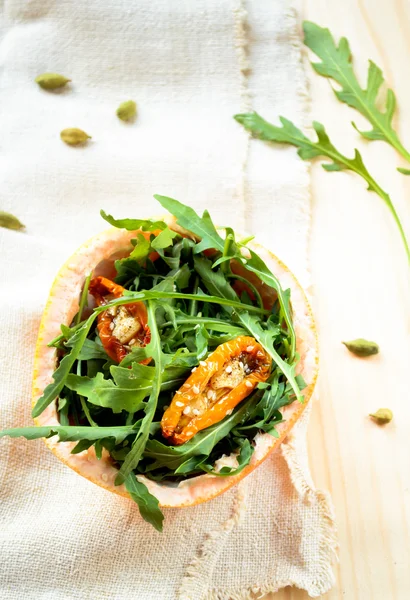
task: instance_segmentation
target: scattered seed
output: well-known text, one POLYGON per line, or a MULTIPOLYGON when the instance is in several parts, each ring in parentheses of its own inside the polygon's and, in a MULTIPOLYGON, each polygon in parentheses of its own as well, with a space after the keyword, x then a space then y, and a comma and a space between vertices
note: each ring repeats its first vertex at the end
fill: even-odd
POLYGON ((254 349, 254 347, 252 346, 248 346, 246 349, 247 352, 252 352, 254 349))
POLYGON ((175 401, 177 402, 175 403, 177 407, 183 407, 184 405, 184 403, 179 401, 175 401))
POLYGON ((228 365, 225 370, 225 372, 229 374, 230 373, 232 373, 232 366, 228 365))
POLYGON ((110 330, 113 330, 115 326, 114 322, 111 322, 109 328, 110 326, 110 330))
POLYGON ((225 414, 228 415, 232 414, 233 410, 233 408, 228 410, 227 410, 225 414))
POLYGON ((183 386, 184 388, 189 389, 191 388, 191 385, 187 383, 184 383, 183 386))
POLYGON ((195 416, 199 415, 200 413, 201 412, 197 409, 195 407, 192 411, 195 416))
POLYGON ((203 367, 207 366, 207 365, 206 361, 201 361, 199 362, 200 366, 204 366, 203 367))
POLYGON ((186 406, 183 411, 184 416, 185 415, 189 415, 191 411, 191 407, 187 406, 186 406))
POLYGON ((195 368, 192 368, 191 372, 194 373, 197 369, 197 367, 193 367, 195 368))
POLYGON ((188 431, 187 430, 186 435, 189 436, 193 435, 193 432, 192 431, 188 431))
POLYGON ((245 384, 248 388, 252 388, 253 386, 252 382, 248 380, 246 380, 245 384))
POLYGON ((200 390, 200 387, 198 385, 194 385, 192 389, 195 394, 199 394, 200 390))
POLYGON ((136 342, 135 338, 134 338, 130 340, 129 345, 130 346, 134 345, 136 342))

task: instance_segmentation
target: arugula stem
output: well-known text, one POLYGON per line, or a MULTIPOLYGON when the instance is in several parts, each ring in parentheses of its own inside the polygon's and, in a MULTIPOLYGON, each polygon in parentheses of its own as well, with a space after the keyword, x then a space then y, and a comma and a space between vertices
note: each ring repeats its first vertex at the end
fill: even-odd
POLYGON ((130 452, 127 455, 115 479, 115 485, 121 485, 137 466, 142 456, 149 437, 151 425, 154 417, 158 402, 163 377, 164 363, 164 356, 161 349, 161 342, 156 321, 156 313, 157 303, 152 300, 148 300, 147 304, 148 318, 148 323, 151 333, 151 340, 148 346, 149 351, 155 362, 155 376, 152 382, 152 390, 145 408, 145 415, 141 423, 141 426, 132 445, 130 452))
MULTIPOLYGON (((47 347, 56 347, 57 349, 61 349, 65 350, 65 348, 61 346, 59 346, 59 342, 66 339, 65 335, 61 333, 52 340, 47 344, 47 347)), ((72 333, 76 332, 85 322, 85 320, 81 322, 80 322, 72 327, 70 328, 72 333)))
MULTIPOLYGON (((192 316, 196 315, 198 311, 198 303, 196 299, 197 298, 195 298, 191 300, 189 310, 189 314, 192 316)), ((199 278, 200 277, 196 276, 193 288, 193 292, 192 293, 196 295, 198 290, 199 282, 199 278)))
POLYGON ((81 321, 82 319, 82 314, 84 309, 87 304, 88 307, 88 290, 92 275, 91 271, 88 276, 86 278, 84 282, 84 283, 80 300, 79 308, 78 313, 77 313, 75 322, 77 326, 81 321))
POLYGON ((80 395, 79 396, 80 400, 83 411, 89 423, 92 427, 98 427, 98 424, 93 420, 91 416, 86 402, 84 397, 80 395))
POLYGON ((126 426, 131 426, 133 423, 133 421, 135 413, 131 412, 129 413, 128 414, 126 420, 126 426))
POLYGON ((141 291, 139 292, 130 292, 118 299, 114 299, 105 305, 95 309, 93 314, 97 315, 102 312, 113 306, 116 306, 133 303, 145 300, 152 300, 164 298, 186 299, 188 300, 195 299, 199 302, 204 302, 230 306, 231 308, 245 310, 265 315, 271 315, 270 311, 262 309, 236 301, 216 296, 201 295, 199 294, 196 295, 176 292, 165 292, 157 291, 153 292, 149 291, 141 291))
POLYGON ((261 309, 263 309, 263 302, 260 294, 256 287, 248 280, 241 276, 234 274, 226 276, 229 279, 236 279, 243 282, 245 284, 251 289, 255 296, 258 304, 261 309))
MULTIPOLYGON (((89 423, 92 427, 98 427, 97 423, 95 423, 90 414, 89 409, 86 402, 84 397, 79 394, 77 394, 80 400, 81 405, 84 413, 89 423)), ((81 376, 81 360, 77 360, 77 365, 76 372, 77 370, 77 375, 81 376)))
MULTIPOLYGON (((186 325, 203 324, 207 326, 211 329, 216 331, 229 332, 234 332, 238 331, 239 336, 244 330, 240 327, 235 326, 221 320, 202 317, 193 317, 188 319, 182 318, 177 318, 176 321, 177 325, 186 325)), ((174 324, 171 320, 160 325, 159 324, 159 328, 165 328, 173 325, 174 324)))
MULTIPOLYGON (((230 247, 231 247, 233 241, 233 237, 231 234, 227 234, 225 239, 223 251, 222 256, 222 258, 229 256, 230 247)), ((221 263, 221 271, 226 275, 229 271, 229 266, 230 260, 226 260, 221 263)))

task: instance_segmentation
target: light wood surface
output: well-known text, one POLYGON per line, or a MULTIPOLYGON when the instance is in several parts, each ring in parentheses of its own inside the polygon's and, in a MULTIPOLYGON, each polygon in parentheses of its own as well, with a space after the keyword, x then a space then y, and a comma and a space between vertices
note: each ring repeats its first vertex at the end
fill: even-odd
MULTIPOLYGON (((311 264, 314 286, 314 305, 319 331, 321 350, 320 400, 314 407, 309 433, 309 450, 312 473, 317 486, 331 491, 338 525, 340 549, 334 589, 322 597, 328 600, 406 600, 410 597, 410 394, 408 385, 410 369, 410 283, 405 254, 391 216, 379 197, 366 191, 363 181, 353 174, 324 172, 317 163, 312 168, 313 219, 311 246, 311 264), (382 348, 379 356, 364 360, 353 357, 342 347, 341 340, 355 337, 374 339, 382 348), (392 423, 381 429, 365 416, 379 407, 390 407, 396 415, 392 423)), ((367 61, 370 57, 381 67, 389 84, 396 92, 398 101, 396 124, 405 146, 410 147, 410 0, 304 0, 302 17, 328 27, 338 38, 344 34, 350 41, 356 68, 364 85, 366 80, 367 61)), ((410 179, 396 172, 395 167, 406 164, 394 150, 382 142, 365 142, 350 125, 351 119, 360 125, 366 123, 357 113, 337 101, 326 79, 319 77, 308 67, 312 100, 312 117, 324 123, 334 144, 349 155, 358 146, 369 170, 390 195, 410 237, 410 179)), ((288 588, 268 597, 277 600, 301 600, 309 597, 304 592, 288 588)))

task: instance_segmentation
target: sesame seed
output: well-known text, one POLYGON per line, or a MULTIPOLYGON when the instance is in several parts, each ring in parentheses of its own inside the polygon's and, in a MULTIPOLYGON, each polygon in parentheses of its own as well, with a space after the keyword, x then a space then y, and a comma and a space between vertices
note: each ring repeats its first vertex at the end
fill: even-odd
POLYGON ((195 368, 192 368, 191 372, 193 373, 194 372, 197 370, 197 367, 193 367, 195 368))
POLYGON ((228 365, 225 369, 225 372, 229 374, 230 373, 232 373, 232 366, 228 365))
POLYGON ((111 331, 112 330, 113 330, 115 326, 114 322, 111 322, 109 326, 111 331))
POLYGON ((252 352, 254 349, 254 347, 252 346, 248 346, 246 349, 247 352, 252 352))
POLYGON ((136 342, 135 338, 134 338, 130 340, 129 343, 130 346, 134 345, 136 342))
POLYGON ((264 356, 263 352, 259 351, 257 353, 258 358, 259 357, 263 357, 264 356))
POLYGON ((195 407, 192 411, 195 416, 199 415, 200 413, 201 412, 197 409, 195 407))
POLYGON ((207 398, 209 399, 213 398, 214 394, 213 390, 209 389, 207 392, 207 398))
POLYGON ((186 435, 189 436, 193 435, 193 432, 192 431, 188 431, 187 430, 186 435))
POLYGON ((175 403, 177 407, 183 407, 184 405, 184 403, 179 401, 175 401, 177 402, 175 403))
POLYGON ((246 379, 245 384, 248 388, 252 388, 253 386, 252 382, 248 380, 247 381, 246 379))
POLYGON ((239 361, 239 365, 243 370, 244 366, 244 363, 241 361, 239 361))
POLYGON ((179 389, 178 391, 177 389, 176 394, 182 394, 182 393, 179 389))
POLYGON ((199 362, 200 366, 204 366, 203 367, 207 366, 207 365, 206 361, 201 361, 199 362))
POLYGON ((194 385, 192 389, 195 394, 199 394, 200 390, 200 387, 198 385, 194 385))
POLYGON ((184 383, 183 386, 184 388, 189 389, 191 388, 191 385, 187 383, 184 383))
POLYGON ((229 410, 227 410, 225 414, 228 415, 232 414, 233 410, 233 408, 229 410))
POLYGON ((186 406, 183 411, 183 414, 186 415, 190 414, 191 410, 191 407, 187 406, 186 406))

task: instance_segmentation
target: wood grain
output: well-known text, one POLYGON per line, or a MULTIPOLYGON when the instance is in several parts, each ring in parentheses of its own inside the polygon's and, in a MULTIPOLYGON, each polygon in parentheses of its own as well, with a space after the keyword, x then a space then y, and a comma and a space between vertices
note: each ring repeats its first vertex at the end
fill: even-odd
MULTIPOLYGON (((312 169, 313 221, 311 245, 311 266, 314 285, 314 307, 319 329, 321 352, 320 402, 315 403, 309 433, 309 451, 312 474, 318 487, 330 490, 334 501, 339 531, 340 561, 335 570, 337 582, 333 590, 322 597, 328 600, 404 600, 410 597, 410 402, 407 382, 410 365, 410 284, 408 264, 395 225, 386 207, 378 197, 368 192, 359 177, 342 173, 326 173, 316 164, 312 169), (365 337, 377 341, 382 349, 380 355, 364 360, 350 356, 340 342, 353 337, 365 337), (369 412, 385 405, 393 410, 396 419, 389 425, 381 429, 366 417, 369 412)), ((406 0, 347 0, 340 2, 325 0, 304 0, 301 17, 329 27, 336 37, 344 35, 350 40, 356 69, 364 85, 369 57, 381 67, 389 84, 396 91, 399 107, 396 124, 404 145, 410 148, 410 80, 408 62, 410 50, 410 2, 406 0)), ((362 140, 349 123, 352 119, 360 126, 367 123, 357 113, 336 101, 327 79, 318 76, 308 67, 312 101, 312 117, 324 123, 333 142, 346 154, 358 147, 370 171, 390 195, 410 237, 410 178, 396 173, 396 166, 406 166, 404 160, 387 144, 362 140)), ((305 592, 288 588, 268 597, 277 600, 302 600, 308 597, 305 592)))

